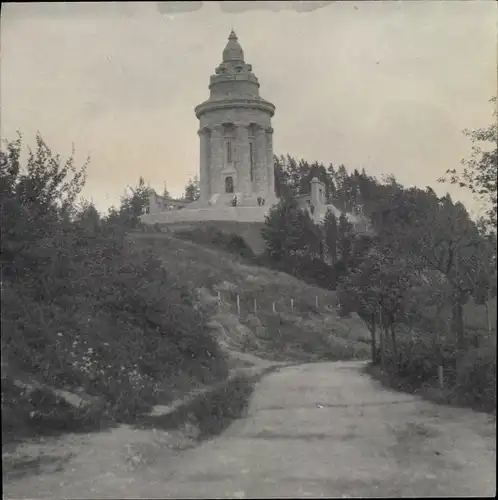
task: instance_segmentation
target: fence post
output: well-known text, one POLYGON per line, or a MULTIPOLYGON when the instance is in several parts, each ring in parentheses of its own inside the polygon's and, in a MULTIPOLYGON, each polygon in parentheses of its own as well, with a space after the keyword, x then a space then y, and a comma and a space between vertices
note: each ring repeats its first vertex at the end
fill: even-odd
POLYGON ((276 314, 275 302, 272 303, 273 314, 276 314))
POLYGON ((237 294, 237 313, 240 317, 240 296, 241 295, 237 294))
POLYGON ((257 313, 257 301, 255 297, 254 299, 254 314, 256 317, 257 313))
POLYGON ((318 296, 316 296, 315 299, 315 303, 317 310, 318 308, 318 296))
POLYGON ((295 299, 291 298, 291 311, 293 314, 294 310, 294 300, 295 299))
POLYGON ((438 371, 439 387, 440 389, 444 389, 444 379, 443 366, 441 365, 438 366, 438 371))

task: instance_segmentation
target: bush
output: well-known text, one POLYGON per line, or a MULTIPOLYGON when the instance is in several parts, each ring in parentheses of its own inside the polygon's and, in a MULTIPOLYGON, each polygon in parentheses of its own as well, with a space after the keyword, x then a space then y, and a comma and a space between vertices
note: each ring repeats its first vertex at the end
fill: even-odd
POLYGON ((315 285, 330 290, 335 290, 336 278, 336 274, 333 267, 327 264, 321 260, 310 256, 298 255, 297 254, 283 257, 277 260, 270 258, 268 254, 264 254, 254 258, 254 262, 259 265, 263 266, 289 274, 311 285, 315 285))
POLYGON ((466 404, 490 411, 496 408, 496 350, 489 346, 459 352, 454 341, 448 338, 443 339, 439 354, 432 338, 428 334, 414 331, 411 335, 405 334, 399 335, 397 344, 398 352, 398 359, 396 364, 392 351, 388 345, 385 351, 386 370, 391 382, 411 390, 416 390, 426 386, 438 386, 438 365, 443 364, 445 388, 451 393, 453 402, 466 404))
MULTIPOLYGON (((53 155, 39 136, 36 152, 29 154, 27 166, 20 165, 21 140, 9 144, 1 155, 2 233, 2 258, 4 270, 2 301, 2 361, 7 360, 7 379, 16 377, 9 367, 33 374, 41 384, 53 389, 83 390, 88 394, 102 397, 115 418, 128 418, 148 409, 156 400, 158 392, 180 375, 202 383, 226 378, 228 370, 225 360, 207 325, 208 316, 197 300, 196 291, 184 285, 163 267, 153 251, 126 241, 126 228, 135 227, 148 193, 143 181, 130 199, 124 199, 120 211, 112 209, 105 219, 90 205, 76 206, 74 199, 82 185, 82 174, 74 169, 70 159, 64 167, 58 157, 53 155)), ((2 388, 2 404, 14 415, 14 404, 22 405, 22 396, 12 389, 2 388)), ((68 423, 81 417, 59 403, 52 419, 68 423)), ((43 412, 44 398, 37 402, 25 402, 30 411, 43 412)), ((98 415, 82 415, 97 420, 98 415)))
POLYGON ((488 347, 482 348, 472 349, 465 354, 457 370, 456 377, 456 390, 459 396, 471 404, 479 406, 487 410, 491 410, 496 409, 496 351, 488 347))
POLYGON ((213 226, 209 225, 205 227, 179 231, 175 233, 179 238, 206 245, 210 245, 221 249, 245 259, 253 259, 254 255, 251 249, 246 243, 242 236, 235 234, 224 232, 213 226))

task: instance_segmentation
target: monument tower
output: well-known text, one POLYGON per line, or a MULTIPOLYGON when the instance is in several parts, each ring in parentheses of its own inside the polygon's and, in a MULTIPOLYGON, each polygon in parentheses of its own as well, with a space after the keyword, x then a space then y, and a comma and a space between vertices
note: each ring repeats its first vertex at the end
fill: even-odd
POLYGON ((200 138, 200 198, 196 205, 201 206, 211 206, 230 205, 235 194, 238 206, 258 206, 258 198, 265 200, 265 205, 270 205, 276 202, 274 179, 273 148, 273 132, 271 121, 275 111, 275 106, 259 96, 259 81, 252 71, 252 65, 245 63, 243 50, 233 29, 222 55, 222 62, 210 78, 210 97, 194 109, 200 124, 198 133, 200 138))
MULTIPOLYGON (((210 97, 194 109, 200 124, 198 132, 200 140, 200 173, 199 177, 200 197, 196 201, 178 200, 158 196, 153 189, 150 194, 148 212, 140 217, 146 225, 168 226, 169 231, 213 221, 231 233, 240 234, 257 254, 265 249, 258 225, 265 222, 265 218, 276 203, 273 152, 273 132, 271 121, 275 111, 274 105, 259 96, 259 81, 252 71, 252 65, 245 63, 243 51, 232 29, 222 56, 222 61, 210 78, 210 97), (231 205, 236 197, 236 206, 231 205)), ((340 210, 326 201, 326 185, 317 178, 313 178, 310 183, 310 192, 295 197, 299 207, 308 211, 314 221, 319 222, 325 217, 327 210, 332 210, 339 218, 340 210)), ((355 214, 346 213, 348 219, 357 226, 359 219, 355 214)))

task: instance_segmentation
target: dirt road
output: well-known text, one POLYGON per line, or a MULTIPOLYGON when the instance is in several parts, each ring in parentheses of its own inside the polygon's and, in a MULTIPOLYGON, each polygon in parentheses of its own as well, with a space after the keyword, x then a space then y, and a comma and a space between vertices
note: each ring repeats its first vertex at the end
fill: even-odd
POLYGON ((55 470, 46 470, 37 475, 6 479, 4 483, 4 498, 155 498, 173 497, 209 498, 402 496, 488 496, 496 493, 496 424, 488 415, 434 404, 412 396, 387 390, 362 372, 361 362, 336 362, 305 365, 287 368, 267 376, 257 385, 247 416, 234 422, 223 434, 195 448, 176 450, 151 444, 153 433, 156 444, 161 442, 161 432, 119 429, 110 433, 95 434, 78 448, 66 441, 66 451, 75 453, 55 470), (124 450, 141 444, 143 461, 132 466, 125 464, 124 450))

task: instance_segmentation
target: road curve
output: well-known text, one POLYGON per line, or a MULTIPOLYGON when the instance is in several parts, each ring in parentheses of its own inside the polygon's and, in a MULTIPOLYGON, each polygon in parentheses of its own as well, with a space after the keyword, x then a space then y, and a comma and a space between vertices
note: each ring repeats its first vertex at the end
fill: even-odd
MULTIPOLYGON (((265 377, 256 387, 247 416, 236 421, 222 434, 196 448, 181 451, 173 457, 165 454, 148 467, 131 474, 118 486, 115 480, 110 490, 95 477, 92 498, 109 498, 121 494, 128 498, 205 498, 342 497, 494 496, 496 492, 496 425, 489 415, 470 410, 437 405, 413 396, 386 389, 363 372, 361 361, 311 364, 286 368, 265 377)), ((52 491, 52 498, 59 497, 58 492, 52 491)))

